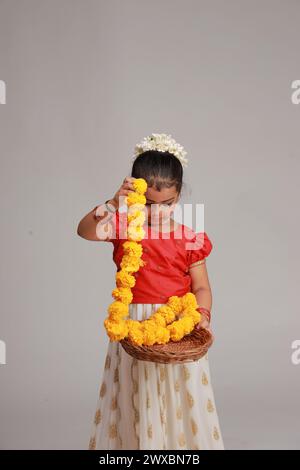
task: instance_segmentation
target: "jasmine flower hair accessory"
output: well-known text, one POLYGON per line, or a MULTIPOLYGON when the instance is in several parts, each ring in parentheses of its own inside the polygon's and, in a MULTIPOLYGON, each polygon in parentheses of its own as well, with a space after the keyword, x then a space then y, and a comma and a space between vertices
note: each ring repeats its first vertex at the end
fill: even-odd
POLYGON ((141 142, 135 145, 134 152, 133 161, 141 154, 149 150, 155 150, 163 152, 168 152, 172 154, 179 159, 183 167, 187 166, 188 159, 186 157, 187 152, 185 151, 183 147, 172 138, 171 135, 164 134, 152 133, 152 134, 143 138, 141 142))

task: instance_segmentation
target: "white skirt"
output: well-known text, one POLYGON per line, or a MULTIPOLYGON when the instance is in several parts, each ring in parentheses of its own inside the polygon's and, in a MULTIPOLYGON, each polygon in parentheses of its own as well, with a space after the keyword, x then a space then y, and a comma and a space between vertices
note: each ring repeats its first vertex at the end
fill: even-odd
MULTIPOLYGON (((93 450, 126 449, 163 450, 224 450, 224 446, 215 403, 209 368, 208 353, 198 361, 182 364, 161 364, 138 360, 129 355, 118 342, 109 341, 99 394, 93 419, 88 449, 93 450)), ((129 318, 140 320, 148 318, 161 304, 129 304, 129 318)))

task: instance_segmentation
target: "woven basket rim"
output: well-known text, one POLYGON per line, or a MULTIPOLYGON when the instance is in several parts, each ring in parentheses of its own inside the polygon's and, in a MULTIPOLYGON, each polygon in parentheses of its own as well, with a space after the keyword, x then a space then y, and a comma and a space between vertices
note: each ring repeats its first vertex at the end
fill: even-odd
POLYGON ((201 327, 198 329, 194 328, 192 332, 184 336, 181 340, 177 341, 170 340, 168 343, 162 344, 155 344, 151 346, 143 345, 135 345, 128 337, 120 341, 120 342, 125 351, 136 359, 149 361, 151 362, 174 363, 178 362, 181 363, 194 361, 203 357, 211 346, 213 342, 213 336, 210 331, 205 328, 201 327))

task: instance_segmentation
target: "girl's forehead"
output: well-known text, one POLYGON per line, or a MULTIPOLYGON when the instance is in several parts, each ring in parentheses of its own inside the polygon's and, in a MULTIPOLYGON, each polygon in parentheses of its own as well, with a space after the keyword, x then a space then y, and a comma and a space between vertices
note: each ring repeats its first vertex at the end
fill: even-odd
POLYGON ((148 188, 145 194, 145 197, 149 200, 159 203, 160 202, 166 201, 172 198, 175 198, 177 195, 176 187, 174 186, 173 186, 169 188, 163 188, 159 191, 154 188, 148 188))

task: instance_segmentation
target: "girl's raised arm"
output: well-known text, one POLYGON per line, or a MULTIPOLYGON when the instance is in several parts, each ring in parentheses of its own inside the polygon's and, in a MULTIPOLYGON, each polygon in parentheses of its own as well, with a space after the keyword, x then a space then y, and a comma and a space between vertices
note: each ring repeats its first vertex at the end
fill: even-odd
POLYGON ((115 215, 112 210, 118 210, 124 201, 124 197, 134 190, 132 182, 135 178, 130 177, 126 177, 121 186, 112 199, 110 199, 103 204, 99 205, 94 208, 80 220, 77 229, 77 235, 89 241, 109 241, 115 230, 114 221, 115 223, 115 215), (106 203, 110 205, 106 208, 106 203), (109 209, 113 212, 108 211, 108 207, 109 209))
MULTIPOLYGON (((108 241, 110 237, 112 227, 111 226, 111 222, 114 214, 106 208, 105 204, 101 204, 93 209, 81 219, 78 225, 77 230, 77 234, 81 237, 87 240, 92 241, 108 241)), ((117 206, 110 200, 106 203, 112 204, 117 210, 117 206)))

